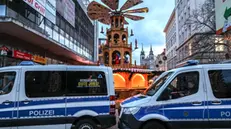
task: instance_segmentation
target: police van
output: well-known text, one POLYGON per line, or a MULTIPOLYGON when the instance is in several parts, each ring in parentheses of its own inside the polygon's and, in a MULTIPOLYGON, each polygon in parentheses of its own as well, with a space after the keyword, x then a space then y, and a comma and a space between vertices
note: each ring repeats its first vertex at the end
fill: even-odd
POLYGON ((113 74, 111 68, 102 66, 81 66, 59 65, 25 65, 21 64, 21 65, 0 68, 0 128, 3 129, 89 129, 108 128, 116 124, 115 109, 115 93, 113 83, 113 74))
POLYGON ((144 93, 131 97, 125 100, 121 104, 121 109, 119 121, 119 129, 170 129, 193 128, 231 128, 231 64, 210 64, 200 65, 192 60, 187 62, 188 64, 186 68, 184 64, 183 67, 177 68, 163 73, 144 93))

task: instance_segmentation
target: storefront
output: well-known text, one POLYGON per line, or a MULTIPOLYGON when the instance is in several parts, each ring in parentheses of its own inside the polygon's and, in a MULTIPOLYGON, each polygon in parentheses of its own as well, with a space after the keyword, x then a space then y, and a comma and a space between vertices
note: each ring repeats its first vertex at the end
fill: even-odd
POLYGON ((8 66, 15 66, 19 64, 21 62, 27 60, 33 61, 40 64, 45 65, 47 64, 47 58, 45 57, 43 57, 39 55, 35 55, 28 53, 30 52, 25 52, 18 50, 13 49, 15 48, 11 48, 8 46, 3 45, 1 46, 0 47, 0 65, 1 67, 8 66))

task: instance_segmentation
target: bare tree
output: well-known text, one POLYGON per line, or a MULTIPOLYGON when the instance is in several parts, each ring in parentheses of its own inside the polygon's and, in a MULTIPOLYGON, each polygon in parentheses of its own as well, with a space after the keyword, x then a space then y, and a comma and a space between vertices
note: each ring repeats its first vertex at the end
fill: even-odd
POLYGON ((206 0, 204 4, 203 4, 197 9, 192 11, 185 23, 184 27, 190 27, 193 34, 189 40, 188 39, 189 44, 190 58, 193 59, 197 59, 201 61, 203 63, 213 63, 227 59, 230 56, 226 55, 229 53, 228 45, 229 46, 224 40, 223 36, 216 35, 216 31, 215 10, 215 1, 213 0, 206 0))

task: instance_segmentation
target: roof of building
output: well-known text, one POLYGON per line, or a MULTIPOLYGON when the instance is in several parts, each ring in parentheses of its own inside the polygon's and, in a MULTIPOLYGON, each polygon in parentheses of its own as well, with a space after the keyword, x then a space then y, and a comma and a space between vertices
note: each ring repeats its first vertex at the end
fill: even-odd
POLYGON ((174 8, 170 17, 165 27, 164 32, 166 33, 172 21, 175 16, 175 8, 174 8))

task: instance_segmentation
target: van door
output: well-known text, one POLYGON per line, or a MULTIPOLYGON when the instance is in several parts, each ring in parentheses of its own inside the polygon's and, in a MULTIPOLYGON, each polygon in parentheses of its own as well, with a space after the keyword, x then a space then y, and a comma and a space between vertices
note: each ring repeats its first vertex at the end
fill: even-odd
POLYGON ((32 128, 41 129, 50 129, 48 128, 57 129, 65 129, 66 115, 65 110, 66 112, 65 105, 66 100, 65 98, 66 76, 66 68, 62 67, 49 67, 45 66, 40 68, 34 69, 36 68, 26 69, 26 68, 22 70, 21 85, 19 97, 18 120, 19 122, 18 129, 34 129, 32 128))
POLYGON ((230 69, 223 67, 224 68, 219 67, 218 69, 215 68, 207 70, 206 69, 207 77, 206 83, 208 88, 208 105, 209 113, 210 128, 231 128, 230 119, 231 121, 231 69, 229 68, 230 69))
POLYGON ((66 97, 67 101, 66 105, 67 109, 67 117, 74 120, 79 117, 86 116, 95 116, 104 114, 109 114, 110 110, 110 103, 108 94, 107 79, 106 80, 107 74, 102 70, 98 69, 80 68, 68 66, 67 71, 67 88, 66 97))
POLYGON ((176 74, 176 75, 173 80, 169 83, 165 90, 163 91, 158 100, 158 101, 162 101, 162 102, 164 109, 164 115, 168 118, 170 123, 173 127, 180 128, 187 128, 191 127, 196 128, 202 128, 208 126, 208 118, 204 118, 206 109, 207 110, 205 106, 205 92, 203 86, 203 74, 201 70, 199 69, 195 69, 197 70, 192 70, 182 71, 176 74))
POLYGON ((0 71, 0 128, 9 129, 13 128, 12 127, 12 125, 17 119, 14 118, 13 115, 16 110, 16 108, 15 106, 17 102, 16 103, 17 91, 18 81, 18 76, 19 72, 16 70, 12 71, 0 71))

